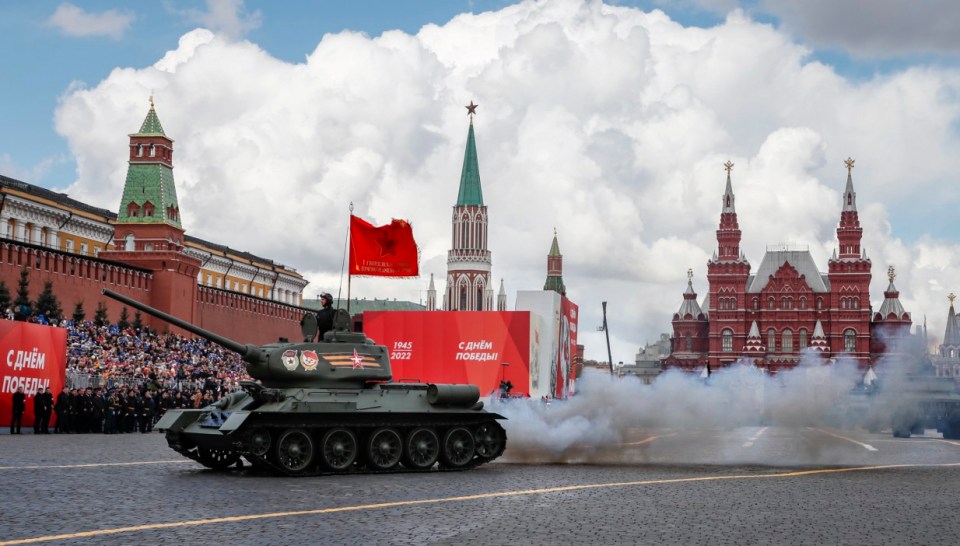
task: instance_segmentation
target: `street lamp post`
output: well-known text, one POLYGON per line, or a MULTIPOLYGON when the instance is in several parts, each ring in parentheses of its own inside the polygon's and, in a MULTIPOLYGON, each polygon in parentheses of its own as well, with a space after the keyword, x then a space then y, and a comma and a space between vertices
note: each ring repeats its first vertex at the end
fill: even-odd
POLYGON ((607 302, 603 300, 602 304, 603 314, 603 324, 601 328, 605 333, 606 338, 606 342, 608 353, 608 359, 610 371, 610 375, 614 375, 614 368, 612 359, 612 355, 610 346, 609 333, 606 315, 607 302))

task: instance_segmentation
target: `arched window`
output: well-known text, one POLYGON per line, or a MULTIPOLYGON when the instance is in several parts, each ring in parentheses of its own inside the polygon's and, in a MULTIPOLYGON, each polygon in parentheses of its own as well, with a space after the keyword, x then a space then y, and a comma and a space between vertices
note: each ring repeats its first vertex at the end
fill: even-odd
POLYGON ((852 353, 856 352, 856 332, 852 329, 848 329, 844 331, 844 351, 848 353, 852 353))
POLYGON ((755 298, 757 297, 753 298, 753 308, 754 310, 758 310, 759 308, 759 298, 755 298))
POLYGON ((484 310, 483 307, 484 301, 483 294, 484 290, 482 286, 478 286, 476 292, 476 310, 480 311, 484 310))
POLYGON ((768 300, 768 309, 772 310, 773 309, 775 308, 775 300, 773 297, 769 297, 768 300))
POLYGON ((460 303, 459 310, 463 310, 467 309, 467 289, 465 285, 462 285, 460 291, 460 303))
POLYGON ((728 329, 724 329, 722 332, 722 351, 728 353, 733 351, 733 334, 732 330, 728 329))
POLYGON ((156 150, 155 145, 151 144, 149 150, 149 156, 151 157, 155 157, 156 155, 156 150))
POLYGON ((805 297, 801 297, 799 300, 799 306, 801 310, 805 310, 806 308, 806 299, 805 297))
POLYGON ((127 251, 131 251, 135 250, 135 239, 133 233, 126 235, 125 239, 125 243, 124 250, 127 251))
POLYGON ((775 330, 771 328, 767 332, 768 339, 767 346, 767 351, 773 353, 776 349, 776 337, 775 330))
POLYGON ((128 206, 127 215, 130 217, 137 217, 139 213, 140 207, 134 202, 130 202, 128 206))
POLYGON ((143 217, 152 217, 154 214, 155 207, 150 201, 146 201, 143 206, 143 217))
POLYGON ((788 329, 782 333, 782 353, 793 353, 793 342, 792 331, 788 329))
POLYGON ((136 149, 136 156, 138 157, 142 157, 143 155, 143 147, 141 144, 137 144, 136 149))
POLYGON ((808 334, 806 329, 800 329, 799 331, 798 346, 799 350, 803 350, 807 348, 807 336, 808 334))
POLYGON ((853 308, 855 309, 859 309, 860 307, 860 305, 859 298, 854 298, 853 301, 853 308))
POLYGON ((692 337, 690 333, 686 333, 685 336, 685 348, 686 352, 692 352, 692 337))
POLYGON ((818 297, 817 300, 817 310, 822 310, 823 304, 823 299, 822 297, 818 297))

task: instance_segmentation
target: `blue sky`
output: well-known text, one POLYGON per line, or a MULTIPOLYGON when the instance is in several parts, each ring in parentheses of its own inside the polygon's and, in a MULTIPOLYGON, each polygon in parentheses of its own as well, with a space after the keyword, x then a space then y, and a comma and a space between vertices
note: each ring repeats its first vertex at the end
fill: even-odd
MULTIPOLYGON (((475 123, 485 199, 490 209, 494 277, 505 279, 507 292, 541 287, 551 236, 556 227, 565 264, 565 280, 587 323, 598 323, 599 300, 628 307, 611 310, 612 333, 623 357, 667 328, 692 268, 695 288, 703 294, 706 261, 713 252, 725 161, 731 159, 745 253, 756 268, 766 245, 788 242, 807 246, 823 270, 833 248, 846 156, 858 159, 854 173, 866 246, 878 273, 894 264, 905 307, 919 315, 940 313, 947 292, 960 290, 959 193, 960 147, 960 3, 949 0, 874 0, 870 10, 836 0, 654 0, 599 3, 581 0, 539 2, 463 1, 244 2, 239 0, 131 2, 1 2, 0 173, 112 210, 124 180, 126 135, 138 128, 154 90, 160 119, 176 145, 176 180, 188 233, 292 265, 310 280, 307 297, 339 283, 340 246, 305 241, 275 219, 295 216, 309 233, 332 233, 341 241, 342 221, 316 211, 343 210, 353 200, 360 215, 379 222, 402 216, 416 225, 424 278, 404 283, 363 282, 369 296, 421 300, 430 272, 442 279, 449 240, 449 207, 455 198, 466 128, 463 105, 473 99, 481 106, 475 123), (254 234, 243 215, 204 214, 223 205, 256 211, 267 219, 254 234)), ((877 273, 871 294, 880 299, 887 280, 877 273)))
MULTIPOLYGON (((0 87, 6 129, 0 133, 0 164, 7 175, 49 188, 66 187, 74 180, 76 165, 65 140, 53 130, 53 114, 60 96, 77 83, 93 86, 119 67, 146 68, 173 48, 182 34, 203 24, 196 13, 215 11, 211 2, 170 0, 132 4, 118 1, 28 2, 0 0, 0 29, 6 45, 0 49, 0 65, 8 83, 0 87), (113 11, 129 22, 110 26, 120 33, 111 35, 107 29, 84 36, 72 35, 50 21, 59 6, 72 5, 95 17, 113 11)), ((374 37, 394 28, 413 34, 426 24, 442 24, 459 14, 500 9, 513 3, 505 0, 418 0, 406 3, 388 0, 356 0, 349 2, 220 2, 243 17, 255 20, 241 35, 276 57, 292 62, 301 61, 316 45, 319 35, 346 30, 359 31, 374 37)), ((821 60, 851 79, 865 79, 914 65, 943 64, 956 65, 957 56, 921 49, 885 56, 857 57, 840 47, 828 45, 819 49, 810 43, 811 58, 821 60)), ((662 10, 675 20, 687 26, 709 27, 723 22, 726 11, 737 2, 629 0, 617 0, 610 4, 662 10)), ((781 26, 781 19, 754 0, 739 3, 740 8, 749 11, 756 20, 781 26)))

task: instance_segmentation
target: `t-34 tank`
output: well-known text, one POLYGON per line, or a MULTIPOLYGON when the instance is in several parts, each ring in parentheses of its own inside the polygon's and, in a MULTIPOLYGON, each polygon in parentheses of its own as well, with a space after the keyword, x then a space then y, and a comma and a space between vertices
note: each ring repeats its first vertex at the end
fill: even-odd
MULTIPOLYGON (((350 317, 343 309, 336 312, 333 331, 325 333, 321 342, 282 342, 261 346, 239 343, 208 331, 115 292, 104 290, 103 294, 238 353, 244 359, 249 375, 259 381, 241 381, 242 389, 202 409, 169 409, 156 425, 174 450, 212 469, 228 468, 244 458, 257 467, 268 468, 289 475, 360 472, 459 470, 470 469, 499 457, 506 446, 506 433, 497 421, 504 417, 484 410, 476 385, 392 383, 388 351, 360 333, 349 331, 350 317)), ((316 334, 316 321, 311 313, 304 318, 304 338, 311 341, 316 334)))

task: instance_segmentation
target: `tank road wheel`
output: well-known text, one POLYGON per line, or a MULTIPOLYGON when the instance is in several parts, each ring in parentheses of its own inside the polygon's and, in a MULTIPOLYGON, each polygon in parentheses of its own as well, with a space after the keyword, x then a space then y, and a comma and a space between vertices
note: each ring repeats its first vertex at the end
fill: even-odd
POLYGON ((217 470, 222 470, 227 468, 236 463, 239 459, 240 455, 237 453, 227 449, 216 449, 212 448, 198 447, 197 450, 201 464, 209 468, 217 470))
POLYGON ((280 437, 276 445, 276 453, 277 461, 282 468, 290 474, 297 474, 308 468, 314 457, 314 448, 313 441, 308 433, 302 429, 287 429, 280 437))
POLYGON ((356 436, 352 431, 342 428, 335 428, 327 432, 324 436, 322 442, 322 458, 326 466, 333 470, 340 471, 346 470, 355 462, 358 451, 358 445, 356 436))
POLYGON ((268 454, 272 444, 272 439, 269 429, 258 427, 251 430, 248 439, 250 453, 255 456, 260 457, 266 457, 268 454))
POLYGON ((475 443, 474 436, 467 428, 461 427, 454 427, 447 431, 444 437, 441 459, 445 466, 456 468, 464 466, 471 462, 475 453, 475 443))
POLYGON ((493 459, 501 455, 505 447, 505 435, 501 426, 498 423, 492 422, 483 424, 478 427, 474 436, 476 443, 476 451, 479 456, 488 460, 493 459))
POLYGON ((410 432, 407 438, 403 456, 403 463, 410 468, 422 470, 428 469, 436 462, 440 452, 439 439, 436 433, 431 428, 417 428, 410 432))
POLYGON ((394 468, 400 461, 403 451, 403 442, 399 433, 395 430, 391 428, 381 428, 376 430, 371 434, 367 443, 367 460, 370 466, 377 470, 388 470, 394 468))

